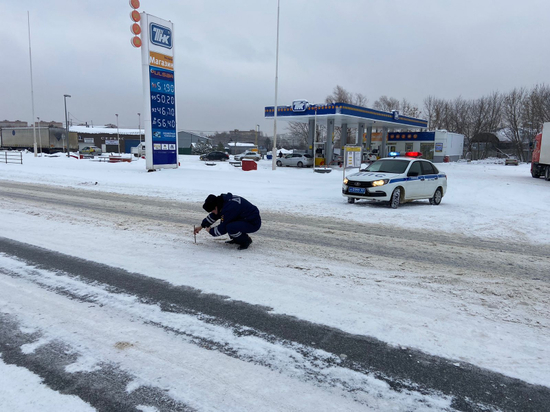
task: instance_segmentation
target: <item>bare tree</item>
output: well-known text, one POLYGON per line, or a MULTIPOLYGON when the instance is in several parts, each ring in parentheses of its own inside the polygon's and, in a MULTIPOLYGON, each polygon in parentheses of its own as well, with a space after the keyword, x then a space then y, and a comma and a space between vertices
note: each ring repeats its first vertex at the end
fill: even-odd
POLYGON ((399 110, 401 115, 408 116, 418 118, 421 116, 421 110, 415 105, 409 102, 407 99, 403 98, 401 102, 399 110))
POLYGON ((378 100, 376 100, 373 107, 378 110, 383 111, 389 112, 393 110, 399 110, 400 106, 400 104, 399 100, 391 97, 388 97, 384 95, 385 96, 381 96, 378 100))
POLYGON ((344 103, 352 103, 353 95, 342 87, 338 85, 334 87, 334 89, 332 94, 327 96, 325 100, 325 103, 341 102, 344 103))
POLYGON ((353 104, 358 106, 365 107, 368 105, 368 101, 367 97, 360 93, 356 93, 354 99, 353 104))
POLYGON ((288 127, 289 135, 291 135, 293 139, 299 142, 298 146, 302 148, 304 147, 307 148, 308 146, 309 131, 309 127, 308 123, 296 122, 289 122, 288 127))
POLYGON ((516 88, 504 97, 503 108, 503 124, 505 127, 504 131, 505 135, 513 144, 516 154, 520 160, 525 160, 523 148, 524 138, 522 128, 525 112, 525 105, 527 94, 526 90, 523 88, 516 88))
POLYGON ((367 97, 360 93, 356 93, 354 94, 346 90, 341 86, 337 85, 333 90, 332 94, 327 96, 324 103, 331 103, 338 102, 351 104, 359 106, 365 106, 369 103, 367 97))
POLYGON ((424 99, 424 112, 428 122, 428 130, 435 130, 440 122, 438 115, 440 112, 440 108, 443 101, 442 100, 430 95, 424 99))
MULTIPOLYGON (((488 96, 485 96, 471 102, 469 109, 469 118, 468 135, 466 141, 467 152, 472 152, 472 139, 477 135, 488 132, 496 132, 501 124, 502 114, 502 107, 503 97, 499 92, 495 92, 488 96)), ((483 156, 487 156, 488 154, 489 145, 486 144, 483 156)))
POLYGON ((546 85, 536 85, 531 91, 527 100, 529 113, 528 116, 528 120, 531 124, 533 128, 539 131, 542 130, 542 123, 550 121, 550 87, 546 85))

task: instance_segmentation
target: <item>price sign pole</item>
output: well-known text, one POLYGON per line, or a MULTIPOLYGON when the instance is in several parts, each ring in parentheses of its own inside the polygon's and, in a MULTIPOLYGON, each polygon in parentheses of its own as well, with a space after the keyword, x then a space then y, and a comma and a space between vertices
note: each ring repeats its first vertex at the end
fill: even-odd
POLYGON ((142 47, 142 70, 144 93, 144 119, 146 154, 146 168, 150 171, 163 168, 178 168, 177 153, 176 103, 174 62, 173 23, 145 13, 141 13, 142 29, 141 33, 142 47))

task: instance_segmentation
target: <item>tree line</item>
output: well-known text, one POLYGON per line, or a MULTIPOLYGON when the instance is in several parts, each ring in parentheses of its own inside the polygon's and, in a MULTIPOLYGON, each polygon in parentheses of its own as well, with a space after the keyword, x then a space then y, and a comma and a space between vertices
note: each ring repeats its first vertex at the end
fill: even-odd
MULTIPOLYGON (((529 88, 515 88, 508 93, 494 92, 476 99, 466 99, 459 97, 451 100, 429 96, 424 99, 422 108, 405 99, 400 100, 392 97, 382 96, 373 103, 372 108, 383 111, 397 110, 400 114, 428 120, 428 130, 444 130, 465 135, 465 151, 472 152, 473 144, 480 143, 488 133, 501 133, 507 138, 514 153, 521 161, 529 160, 530 148, 536 135, 541 132, 543 123, 550 121, 550 86, 543 84, 529 88)), ((331 94, 326 97, 325 103, 340 102, 352 104, 359 106, 368 107, 369 101, 365 95, 358 93, 352 93, 337 85, 331 94)), ((299 135, 307 143, 307 124, 299 123, 289 123, 289 133, 299 135)))

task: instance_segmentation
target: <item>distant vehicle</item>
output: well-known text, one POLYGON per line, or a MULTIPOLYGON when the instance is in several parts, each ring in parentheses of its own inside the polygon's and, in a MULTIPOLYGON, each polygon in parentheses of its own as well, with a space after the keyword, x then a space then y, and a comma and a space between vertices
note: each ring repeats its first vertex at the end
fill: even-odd
POLYGON ((283 157, 277 159, 276 164, 280 167, 284 166, 305 167, 309 167, 313 166, 313 157, 308 154, 301 154, 295 153, 297 154, 290 154, 283 157))
POLYGON ((342 187, 342 195, 348 198, 348 203, 353 203, 357 200, 363 199, 389 202, 390 208, 396 208, 402 203, 414 200, 429 199, 430 204, 439 206, 447 188, 447 177, 445 173, 439 171, 433 163, 427 160, 416 158, 421 154, 417 152, 408 152, 405 157, 390 157, 380 159, 360 171, 345 178, 342 187))
POLYGON ((376 154, 372 153, 364 153, 363 156, 363 162, 366 163, 371 163, 377 160, 378 158, 376 154))
POLYGON ((533 178, 538 178, 542 175, 546 181, 550 181, 550 122, 544 123, 542 133, 539 133, 535 138, 535 144, 532 156, 531 169, 531 174, 533 178))
POLYGON ((146 154, 146 147, 144 142, 140 142, 137 146, 131 148, 131 153, 134 154, 135 157, 144 157, 146 154))
POLYGON ((518 166, 519 163, 517 159, 513 158, 509 158, 505 159, 505 165, 513 165, 518 166))
MULTIPOLYGON (((25 150, 34 151, 34 144, 37 143, 37 148, 40 152, 49 153, 66 152, 67 148, 66 129, 57 127, 36 127, 36 130, 32 127, 16 127, 12 128, 0 128, 0 149, 5 150, 25 150)), ((79 152, 78 135, 72 132, 69 136, 69 151, 74 152, 79 152)))
POLYGON ((234 156, 234 160, 238 161, 242 161, 244 159, 248 159, 256 161, 259 161, 262 157, 262 156, 259 152, 249 151, 245 151, 245 152, 234 156))
POLYGON ((200 156, 200 160, 205 161, 216 161, 214 160, 221 161, 225 161, 229 159, 229 155, 223 152, 218 151, 214 151, 200 156))
POLYGON ((88 146, 79 150, 79 153, 82 154, 97 155, 101 155, 102 153, 101 149, 95 146, 88 146))

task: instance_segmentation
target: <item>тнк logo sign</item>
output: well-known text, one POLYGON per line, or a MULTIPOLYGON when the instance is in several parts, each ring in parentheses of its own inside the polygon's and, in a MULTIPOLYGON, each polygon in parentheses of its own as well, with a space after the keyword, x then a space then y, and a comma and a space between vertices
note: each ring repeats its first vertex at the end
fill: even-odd
POLYGON ((309 106, 309 104, 307 100, 295 100, 294 102, 293 100, 292 108, 293 112, 305 112, 309 106))
POLYGON ((170 29, 166 27, 154 23, 150 23, 150 40, 153 44, 170 49, 172 48, 172 33, 170 29))

